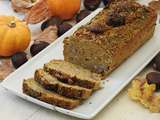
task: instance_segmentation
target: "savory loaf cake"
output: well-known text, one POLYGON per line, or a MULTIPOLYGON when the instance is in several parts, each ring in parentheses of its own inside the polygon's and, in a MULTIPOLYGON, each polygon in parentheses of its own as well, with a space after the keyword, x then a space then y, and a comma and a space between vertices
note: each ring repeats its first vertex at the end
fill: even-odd
POLYGON ((51 92, 47 90, 46 90, 39 84, 33 79, 31 78, 32 79, 24 80, 23 83, 23 92, 28 95, 40 100, 48 103, 54 105, 67 109, 71 109, 74 108, 80 104, 80 101, 78 100, 72 99, 65 97, 53 92, 51 92))
POLYGON ((99 74, 93 73, 88 70, 81 67, 77 65, 75 65, 71 63, 61 60, 53 60, 48 63, 44 65, 44 70, 53 76, 57 78, 63 82, 68 84, 81 86, 82 87, 95 90, 100 89, 100 84, 101 76, 99 74))
POLYGON ((148 40, 153 36, 154 31, 156 23, 157 16, 154 10, 148 7, 138 4, 140 3, 123 1, 117 2, 111 4, 106 8, 99 13, 96 17, 92 19, 90 23, 78 29, 73 35, 69 37, 64 40, 64 60, 79 65, 92 71, 92 72, 101 73, 104 77, 106 76, 117 67, 126 59, 130 56, 141 46, 148 40))
POLYGON ((36 70, 34 77, 35 81, 36 81, 40 84, 46 89, 49 90, 54 91, 59 94, 63 96, 70 97, 68 98, 81 99, 87 99, 90 95, 91 97, 92 91, 93 90, 85 88, 73 85, 69 85, 64 83, 60 81, 56 78, 52 76, 46 72, 42 69, 37 69, 39 70, 36 70))

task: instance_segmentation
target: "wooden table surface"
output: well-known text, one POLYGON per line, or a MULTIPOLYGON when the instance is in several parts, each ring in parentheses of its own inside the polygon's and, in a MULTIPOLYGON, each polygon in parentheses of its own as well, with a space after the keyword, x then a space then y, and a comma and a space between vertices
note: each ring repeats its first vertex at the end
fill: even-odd
MULTIPOLYGON (((0 120, 79 120, 79 119, 67 116, 57 112, 49 110, 29 102, 22 99, 12 94, 0 86, 0 120)), ((141 105, 134 102, 129 99, 127 95, 127 88, 129 87, 127 87, 122 90, 122 91, 115 99, 98 114, 93 120, 160 120, 160 113, 151 113, 146 109, 141 106, 141 105)), ((8 4, 7 0, 0 0, 0 13, 1 15, 6 8, 3 8, 2 3, 8 4)), ((146 72, 150 71, 146 68, 140 75, 141 76, 143 76, 146 72)), ((13 12, 9 13, 10 12, 3 13, 5 14, 10 15, 14 14, 13 12)))

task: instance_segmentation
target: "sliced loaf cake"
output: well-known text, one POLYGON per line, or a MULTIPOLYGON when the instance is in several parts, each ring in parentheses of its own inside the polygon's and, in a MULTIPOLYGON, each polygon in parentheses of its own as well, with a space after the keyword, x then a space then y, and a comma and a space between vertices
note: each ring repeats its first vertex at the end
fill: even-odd
POLYGON ((37 82, 33 79, 32 78, 30 79, 24 80, 23 83, 23 92, 28 95, 40 100, 48 103, 54 105, 67 109, 72 109, 79 105, 80 103, 80 101, 78 100, 68 98, 60 95, 54 92, 49 91, 45 89, 37 82))
POLYGON ((81 67, 77 65, 75 65, 71 63, 61 60, 53 60, 48 63, 44 65, 44 70, 53 76, 57 77, 60 80, 65 83, 73 85, 76 85, 90 89, 91 89, 95 90, 100 89, 100 84, 101 76, 99 74, 93 73, 88 70, 81 67))
POLYGON ((37 69, 39 70, 36 70, 34 77, 34 79, 46 89, 49 90, 54 91, 59 94, 70 98, 81 99, 87 99, 90 95, 91 97, 92 91, 93 90, 85 88, 73 85, 69 85, 64 83, 60 81, 56 78, 52 76, 46 72, 42 69, 37 69))

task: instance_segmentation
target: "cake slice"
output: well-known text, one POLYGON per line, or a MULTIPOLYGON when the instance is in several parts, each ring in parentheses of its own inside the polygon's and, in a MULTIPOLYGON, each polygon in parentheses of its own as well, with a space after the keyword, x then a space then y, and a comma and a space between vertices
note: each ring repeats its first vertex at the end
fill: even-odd
POLYGON ((73 85, 69 85, 62 82, 58 80, 56 80, 58 79, 54 77, 49 74, 42 69, 37 69, 39 70, 36 70, 34 77, 34 79, 46 89, 53 91, 54 91, 59 94, 63 96, 70 97, 68 98, 83 99, 87 99, 90 95, 91 97, 92 90, 90 89, 85 88, 73 85))
POLYGON ((79 66, 62 60, 53 60, 48 63, 44 65, 44 70, 49 73, 53 76, 57 77, 60 80, 65 83, 72 84, 72 85, 76 85, 86 88, 95 90, 100 89, 100 84, 101 76, 95 73, 90 72, 90 71, 79 66))
POLYGON ((23 92, 28 95, 35 98, 50 104, 55 105, 59 107, 61 107, 67 109, 72 109, 76 107, 80 104, 80 101, 78 100, 76 100, 68 98, 62 96, 57 94, 58 93, 51 92, 47 90, 46 90, 39 84, 33 79, 31 78, 32 79, 24 80, 23 83, 23 92))

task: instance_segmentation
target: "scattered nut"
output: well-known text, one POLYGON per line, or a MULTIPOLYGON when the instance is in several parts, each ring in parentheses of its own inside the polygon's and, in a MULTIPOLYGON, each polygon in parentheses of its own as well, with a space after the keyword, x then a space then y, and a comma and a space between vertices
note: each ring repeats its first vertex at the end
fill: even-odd
POLYGON ((77 14, 76 19, 76 21, 77 23, 84 19, 84 18, 90 14, 90 11, 86 10, 82 10, 77 14))
POLYGON ((153 60, 153 68, 158 71, 160 71, 160 54, 159 52, 153 60))
POLYGON ((62 20, 58 17, 52 17, 50 18, 44 22, 42 23, 41 28, 42 31, 52 25, 53 26, 57 25, 56 26, 58 27, 61 23, 62 25, 62 20))
POLYGON ((49 43, 42 41, 35 41, 33 45, 31 46, 30 51, 31 55, 34 56, 37 54, 49 45, 49 43))
POLYGON ((101 0, 84 0, 84 5, 86 8, 87 9, 92 11, 98 8, 101 2, 101 0))
POLYGON ((15 68, 18 68, 22 65, 28 61, 27 54, 23 52, 19 52, 15 54, 11 57, 11 59, 12 63, 15 68))
POLYGON ((58 36, 61 36, 62 35, 70 29, 72 28, 72 25, 71 25, 67 23, 62 23, 62 24, 58 26, 58 36))
POLYGON ((156 72, 151 72, 146 75, 147 83, 150 84, 155 84, 156 86, 156 90, 159 90, 160 88, 160 73, 156 72))

